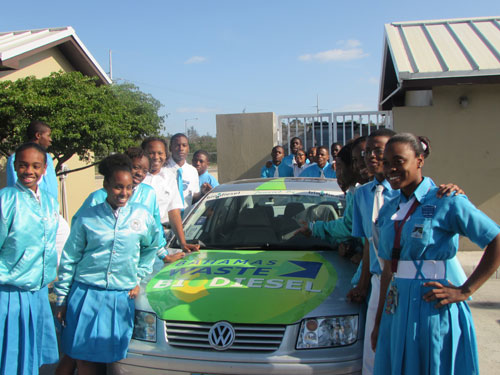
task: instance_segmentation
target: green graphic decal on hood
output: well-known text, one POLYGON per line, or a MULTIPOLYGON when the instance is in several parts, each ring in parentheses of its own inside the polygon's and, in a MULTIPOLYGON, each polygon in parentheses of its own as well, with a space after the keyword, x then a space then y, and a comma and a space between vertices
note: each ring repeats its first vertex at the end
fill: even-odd
POLYGON ((297 321, 318 306, 333 291, 337 281, 337 274, 333 266, 319 254, 311 251, 240 251, 207 250, 188 255, 182 260, 167 266, 151 279, 147 286, 146 291, 150 305, 159 317, 166 320, 176 320, 213 322, 225 320, 235 323, 260 323, 289 324, 297 321))

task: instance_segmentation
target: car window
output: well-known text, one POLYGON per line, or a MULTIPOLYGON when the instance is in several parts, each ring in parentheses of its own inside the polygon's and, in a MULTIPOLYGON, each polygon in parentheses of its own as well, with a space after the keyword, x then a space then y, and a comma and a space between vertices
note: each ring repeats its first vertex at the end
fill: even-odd
MULTIPOLYGON (((235 196, 209 196, 200 203, 185 221, 184 226, 186 241, 190 243, 199 243, 204 248, 233 249, 305 249, 318 247, 331 247, 331 243, 315 238, 307 238, 300 234, 296 236, 296 231, 308 222, 337 220, 343 214, 344 199, 342 195, 314 193, 278 194, 274 193, 246 194, 235 192, 235 196)), ((174 240, 173 246, 178 247, 174 240)))

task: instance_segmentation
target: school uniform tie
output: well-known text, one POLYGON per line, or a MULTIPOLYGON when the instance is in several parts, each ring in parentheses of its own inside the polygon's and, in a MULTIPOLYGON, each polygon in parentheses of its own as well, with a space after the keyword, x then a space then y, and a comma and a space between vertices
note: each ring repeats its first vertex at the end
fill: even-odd
POLYGON ((182 168, 178 168, 177 171, 177 180, 178 188, 181 198, 183 206, 183 207, 181 210, 181 215, 183 215, 184 211, 184 203, 183 184, 183 172, 182 168))
POLYGON ((322 168, 320 168, 320 178, 325 178, 324 169, 322 168))
POLYGON ((274 177, 279 177, 279 171, 278 166, 275 166, 274 175, 274 177))
MULTIPOLYGON (((384 192, 384 187, 382 184, 378 184, 375 190, 374 201, 372 213, 372 238, 375 251, 378 258, 378 252, 379 234, 378 229, 376 225, 380 209, 383 205, 384 201, 383 190, 384 192)), ((380 258, 378 259, 380 264, 381 264, 380 258)))

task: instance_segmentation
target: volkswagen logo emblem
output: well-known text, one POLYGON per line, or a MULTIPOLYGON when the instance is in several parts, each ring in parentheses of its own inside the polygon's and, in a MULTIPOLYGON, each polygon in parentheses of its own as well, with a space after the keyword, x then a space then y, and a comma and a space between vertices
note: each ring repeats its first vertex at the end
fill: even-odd
POLYGON ((208 337, 209 342, 212 348, 219 350, 225 350, 229 348, 234 342, 235 338, 235 331, 233 327, 229 322, 222 321, 213 325, 209 332, 208 337))

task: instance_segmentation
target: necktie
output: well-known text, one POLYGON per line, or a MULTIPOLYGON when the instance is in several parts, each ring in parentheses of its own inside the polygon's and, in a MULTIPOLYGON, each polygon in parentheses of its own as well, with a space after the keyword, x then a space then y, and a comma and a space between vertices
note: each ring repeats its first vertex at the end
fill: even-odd
MULTIPOLYGON (((383 190, 384 192, 384 187, 381 183, 376 186, 373 206, 372 215, 372 236, 374 248, 378 258, 378 249, 379 235, 378 230, 376 225, 380 209, 383 205, 384 201, 383 190)), ((379 261, 380 264, 380 258, 379 261)))
POLYGON ((274 177, 279 177, 279 173, 278 166, 275 166, 274 175, 274 177))
POLYGON ((320 173, 321 171, 320 176, 321 178, 325 178, 324 169, 322 168, 320 168, 320 173))
MULTIPOLYGON (((181 198, 183 206, 184 208, 185 202, 184 202, 183 183, 183 176, 182 168, 178 168, 177 171, 177 180, 178 188, 181 198)), ((183 214, 184 210, 183 208, 180 213, 183 214)))

